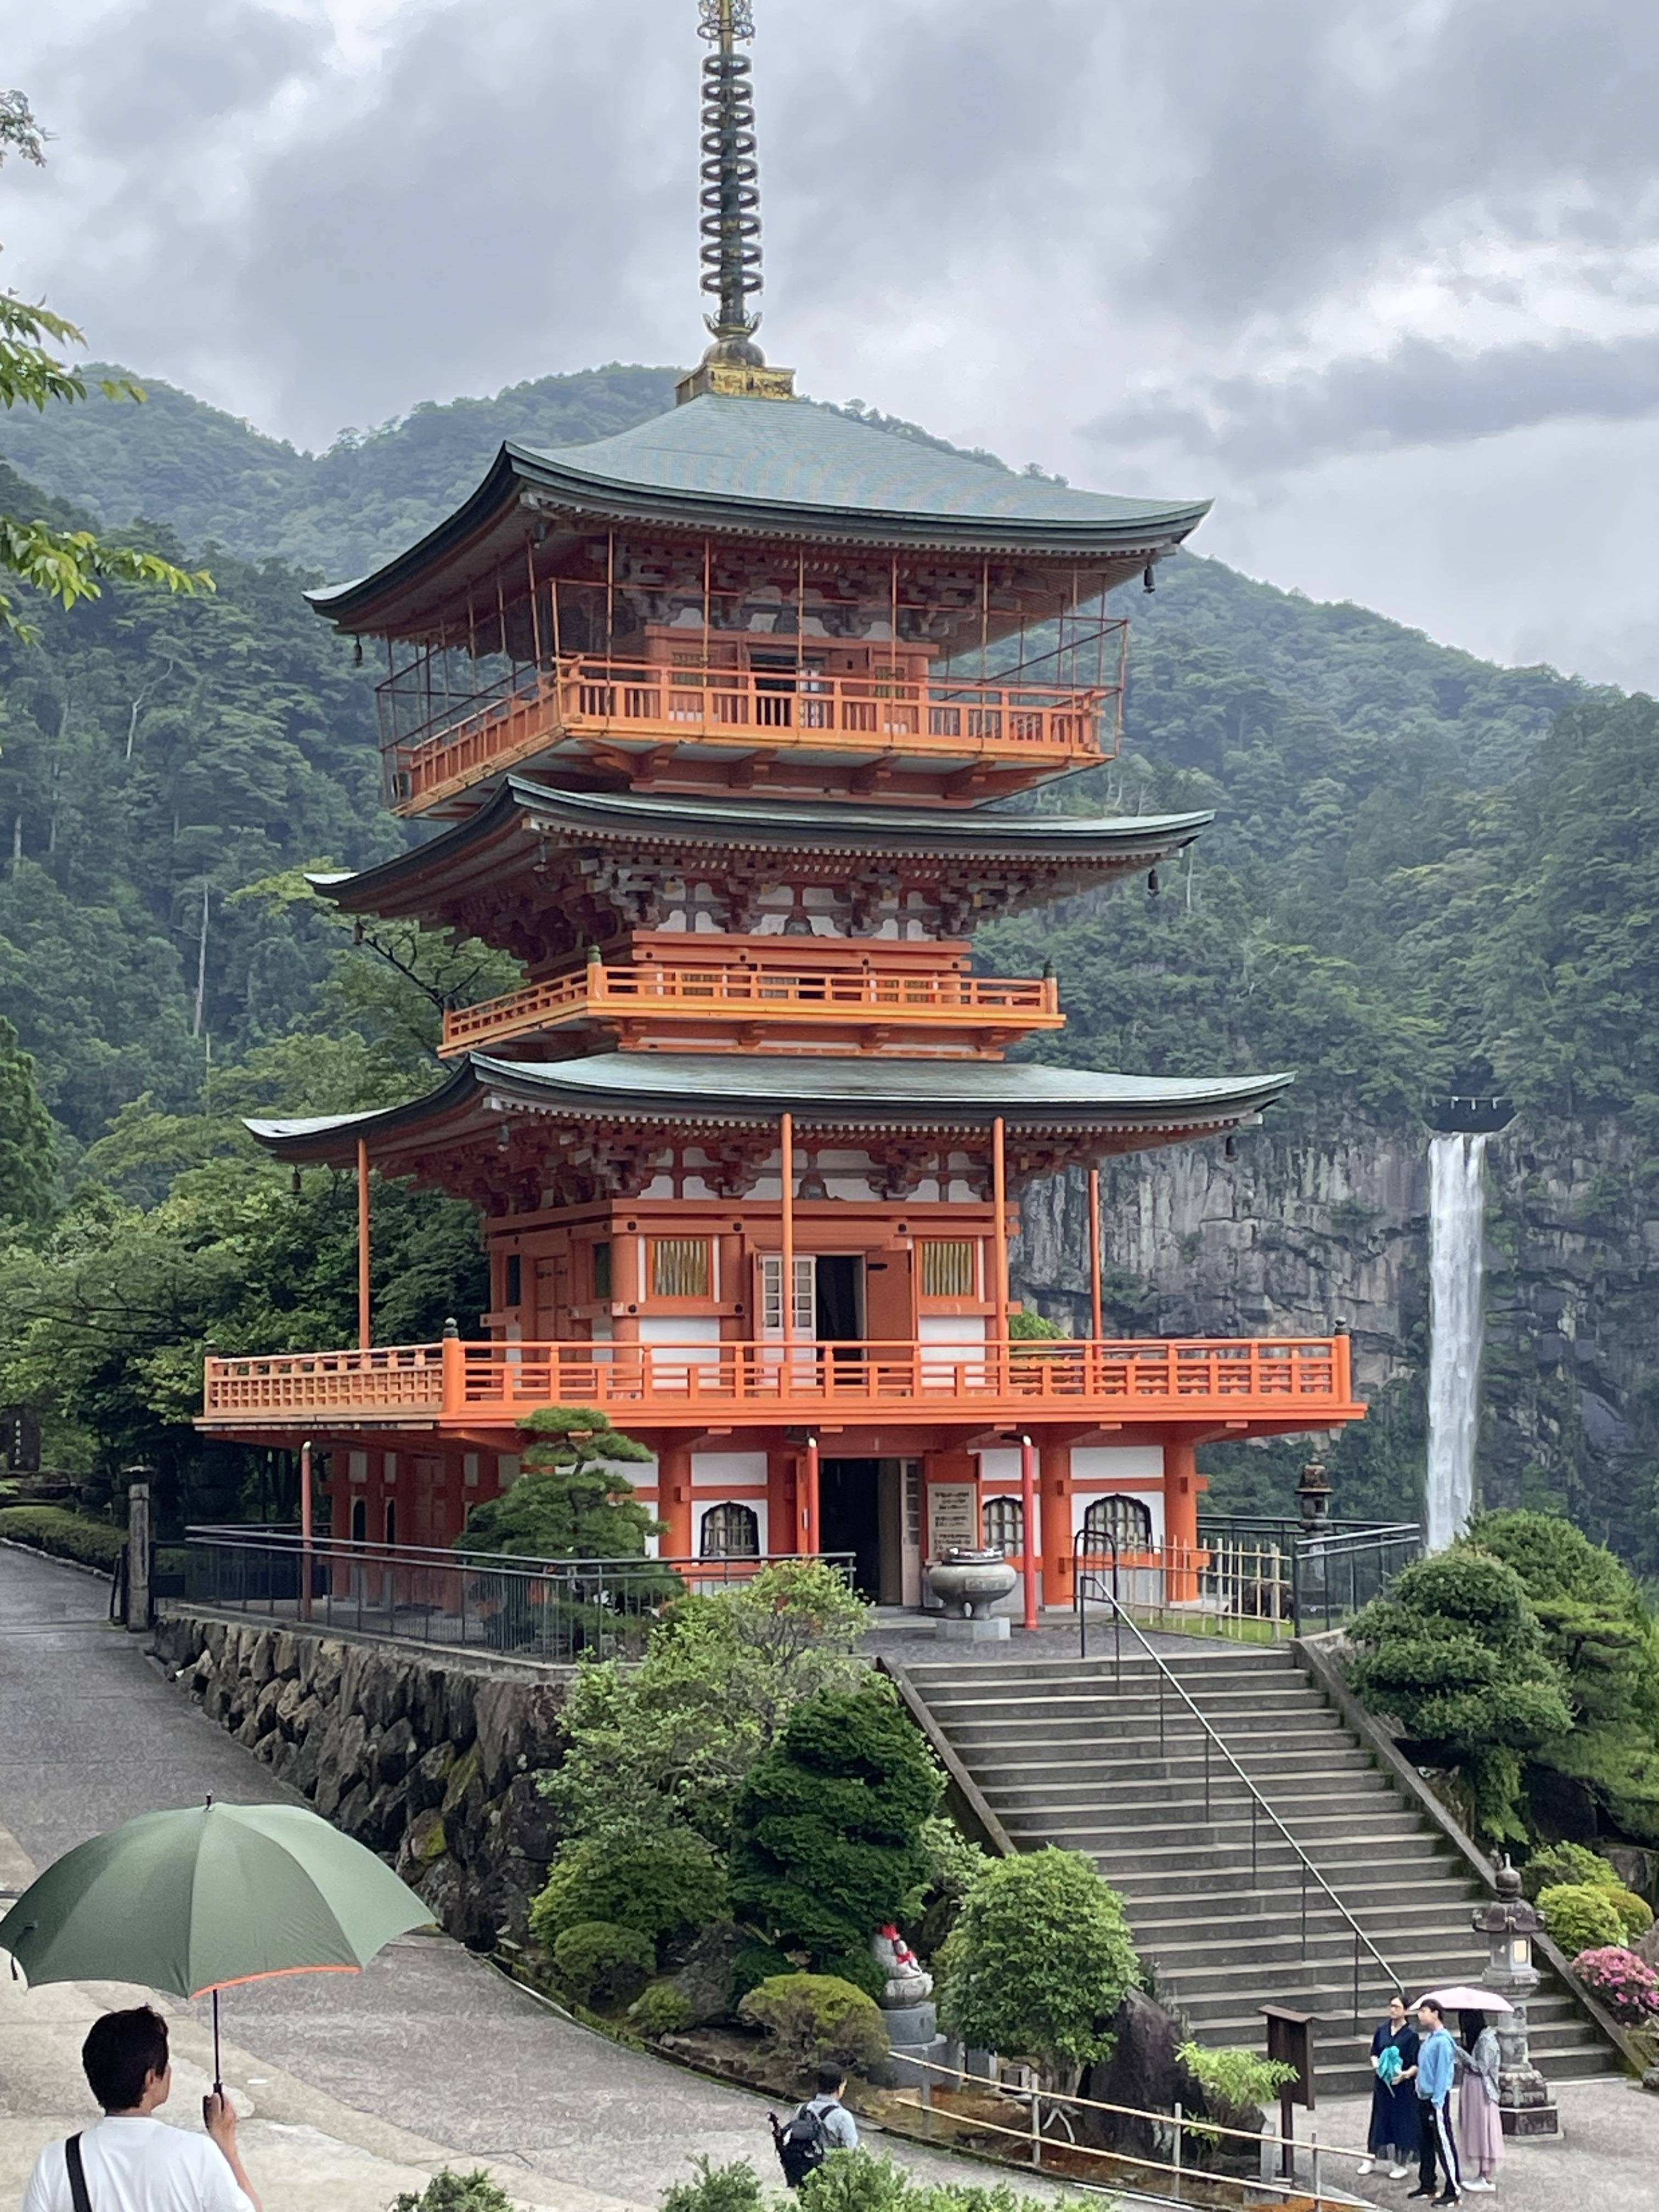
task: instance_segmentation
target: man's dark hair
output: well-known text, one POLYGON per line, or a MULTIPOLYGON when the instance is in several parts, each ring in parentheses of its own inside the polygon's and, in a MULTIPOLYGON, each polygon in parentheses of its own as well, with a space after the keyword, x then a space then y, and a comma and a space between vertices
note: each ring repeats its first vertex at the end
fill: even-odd
POLYGON ((128 2010, 106 2013, 95 2021, 83 2044, 82 2056, 84 2072, 94 2099, 107 2113, 131 2111, 141 2102, 149 2075, 163 2073, 168 2065, 168 2034, 166 2022, 151 2007, 144 2006, 128 2010))
POLYGON ((846 2078, 844 2069, 832 2064, 824 2064, 817 2069, 816 2078, 817 2090, 819 2094, 836 2096, 844 2086, 846 2078))
POLYGON ((1427 2010, 1443 2024, 1443 2007, 1436 2000, 1425 1998, 1419 2007, 1419 2011, 1427 2010))

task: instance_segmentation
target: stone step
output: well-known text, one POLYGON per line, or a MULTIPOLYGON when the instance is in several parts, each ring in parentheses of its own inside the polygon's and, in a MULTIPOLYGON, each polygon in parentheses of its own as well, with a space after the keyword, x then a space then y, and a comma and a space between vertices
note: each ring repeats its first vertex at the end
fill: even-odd
MULTIPOLYGON (((1206 1784, 1202 1773, 1139 1784, 1133 1790, 1106 1789, 1088 1776, 1063 1780, 1053 1774, 1040 1782, 1012 1783, 987 1778, 979 1785, 988 1802, 999 1809, 1005 1806, 1070 1814, 1080 1807, 1101 1807, 1132 1802, 1138 1806, 1176 1808, 1206 1820, 1221 1809, 1247 1808, 1252 1801, 1254 1778, 1241 1778, 1218 1760, 1206 1784)), ((1256 1783, 1254 1792, 1261 1821, 1268 1820, 1268 1807, 1295 1835, 1298 1813, 1305 1805, 1364 1821, 1380 1802, 1397 1806, 1398 1797, 1382 1776, 1374 1773, 1299 1774, 1293 1778, 1276 1778, 1272 1794, 1256 1783)))
MULTIPOLYGON (((975 1778, 982 1788, 1006 1779, 1023 1782, 1050 1774, 1066 1781, 1087 1779, 1136 1789, 1144 1782, 1195 1776, 1201 1783, 1205 1765, 1202 1737, 1194 1736, 1189 1744, 1161 1751, 1155 1743, 1115 1745, 1096 1755, 1088 1753, 1056 1757, 1040 1745, 975 1761, 975 1778)), ((1348 1739, 1322 1748, 1315 1762, 1287 1752, 1273 1741, 1240 1752, 1230 1742, 1224 1747, 1231 1760, 1258 1784, 1309 1775, 1376 1775, 1389 1788, 1394 1785, 1365 1748, 1348 1739)), ((1212 1774, 1235 1771, 1221 1746, 1212 1746, 1209 1764, 1212 1774)))
POLYGON ((1330 1711, 1317 1691, 1300 1678, 1288 1678, 1260 1686, 1244 1684, 1213 1689, 1207 1686, 1189 1704, 1171 1688, 1160 1698, 1156 1680, 1115 1692, 1105 1688, 1048 1692, 1030 1697, 1007 1696, 982 1688, 929 1698, 929 1709, 947 1730, 967 1720, 1015 1718, 1026 1726, 1096 1715, 1103 1718, 1156 1717, 1161 1710, 1170 1721, 1179 1715, 1194 1723, 1194 1708, 1218 1727, 1245 1713, 1274 1718, 1299 1711, 1330 1711))
MULTIPOLYGON (((1364 1820, 1363 1834, 1355 1834, 1356 1823, 1345 1814, 1303 1813, 1286 1825, 1294 1842, 1319 1863, 1315 1846, 1334 1846, 1364 1863, 1373 1848, 1386 1844, 1404 1848, 1419 1842, 1425 1851, 1434 1848, 1415 1814, 1401 1805, 1398 1810, 1374 1812, 1364 1820)), ((1018 1814, 1004 1821, 1010 1832, 1038 1833, 1066 1848, 1085 1850, 1097 1856, 1121 1849, 1130 1857, 1146 1837, 1147 1824, 1136 1821, 1128 1806, 1101 1807, 1098 1819, 1088 1819, 1084 1811, 1061 1810, 1050 1818, 1018 1814)), ((1207 1822, 1200 1815, 1182 1822, 1181 1848, 1241 1850, 1249 1857, 1252 1826, 1248 1812, 1218 1809, 1207 1822)), ((1258 1854, 1278 1840, 1280 1848, 1290 1849, 1263 1814, 1255 1821, 1258 1854)))

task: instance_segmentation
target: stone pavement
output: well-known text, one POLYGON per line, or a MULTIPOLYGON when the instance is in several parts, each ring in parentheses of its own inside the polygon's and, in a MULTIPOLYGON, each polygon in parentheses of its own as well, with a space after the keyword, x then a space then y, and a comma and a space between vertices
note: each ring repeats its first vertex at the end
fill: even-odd
MULTIPOLYGON (((447 1939, 414 1936, 390 1947, 363 1976, 292 1977, 226 1993, 227 2082, 253 2110, 246 2155, 257 2185, 269 2179, 270 2212, 368 2212, 436 2165, 489 2163, 518 2200, 562 2212, 603 2212, 606 2203, 650 2207, 700 2153, 717 2163, 747 2156, 769 2182, 775 2177, 763 2100, 611 2043, 550 2010, 447 1939)), ((242 1802, 290 1798, 258 1760, 215 1727, 143 1656, 138 1640, 106 1625, 106 1584, 0 1546, 0 1814, 21 1853, 41 1867, 77 1842, 148 1808, 198 1802, 205 1792, 242 1802)), ((78 2042, 100 2001, 134 2002, 131 1991, 20 1991, 8 1983, 0 2022, 0 2204, 15 2198, 41 2142, 91 2118, 78 2074, 78 2042)), ((208 2008, 162 2000, 192 2070, 174 2099, 183 2118, 202 2092, 208 2008)), ((938 2178, 983 2181, 984 2166, 882 2139, 907 2164, 938 2178)), ((17 1888, 28 1875, 15 1856, 0 1887, 17 1888)))

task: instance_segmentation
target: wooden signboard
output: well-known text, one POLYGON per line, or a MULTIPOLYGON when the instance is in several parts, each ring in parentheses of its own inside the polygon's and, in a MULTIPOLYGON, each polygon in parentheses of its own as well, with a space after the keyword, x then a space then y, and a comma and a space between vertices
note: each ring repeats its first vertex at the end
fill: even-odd
POLYGON ((929 1564, 939 1561, 949 1550, 977 1548, 981 1541, 978 1522, 978 1491, 975 1483, 933 1483, 927 1486, 927 1558, 929 1564))

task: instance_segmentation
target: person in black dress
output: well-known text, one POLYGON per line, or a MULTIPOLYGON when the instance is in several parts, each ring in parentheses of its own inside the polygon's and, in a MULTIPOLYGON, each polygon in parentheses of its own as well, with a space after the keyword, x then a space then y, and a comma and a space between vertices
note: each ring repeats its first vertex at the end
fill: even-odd
POLYGON ((1368 2143, 1370 2156, 1357 2169, 1361 2175, 1370 2173, 1376 2165, 1387 2165, 1390 2179, 1401 2179, 1418 2155, 1419 2128, 1415 2076, 1419 2036, 1401 1995, 1390 2000, 1389 2018, 1376 2027, 1370 2050, 1375 2080, 1368 2143), (1384 2052, 1394 2052, 1398 2058, 1385 2059, 1384 2052))

